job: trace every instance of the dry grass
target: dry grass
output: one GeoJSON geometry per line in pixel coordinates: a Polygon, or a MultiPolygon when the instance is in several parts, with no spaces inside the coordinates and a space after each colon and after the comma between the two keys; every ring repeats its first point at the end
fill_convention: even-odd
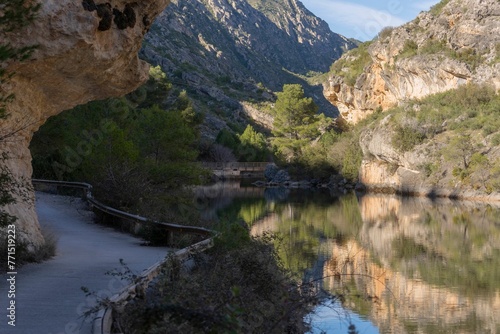
{"type": "MultiPolygon", "coordinates": [[[[53,257],[56,253],[58,239],[54,232],[46,228],[42,228],[42,234],[45,240],[43,245],[36,247],[33,251],[29,251],[26,243],[20,242],[16,244],[16,252],[15,257],[16,267],[22,266],[23,264],[30,263],[40,263],[53,257]]],[[[0,273],[6,272],[7,264],[7,257],[3,255],[0,259],[0,273]]],[[[7,239],[3,234],[0,243],[0,250],[3,254],[7,254],[7,245],[6,241],[7,239]]]]}

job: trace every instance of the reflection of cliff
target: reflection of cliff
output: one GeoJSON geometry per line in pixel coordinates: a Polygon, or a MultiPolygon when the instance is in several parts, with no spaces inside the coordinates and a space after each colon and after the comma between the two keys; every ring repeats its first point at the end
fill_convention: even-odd
{"type": "Polygon", "coordinates": [[[378,325],[382,332],[401,333],[435,333],[445,329],[457,328],[453,333],[496,333],[500,325],[500,235],[498,211],[489,206],[479,207],[475,203],[444,201],[434,202],[419,198],[404,199],[389,196],[371,195],[360,198],[359,206],[363,224],[356,238],[343,243],[331,242],[331,258],[325,265],[325,287],[336,292],[342,292],[349,296],[362,296],[347,299],[347,306],[367,315],[378,325]]]}
{"type": "Polygon", "coordinates": [[[397,257],[403,257],[409,255],[419,255],[427,258],[432,257],[443,257],[449,261],[480,260],[491,259],[495,252],[500,252],[500,231],[497,226],[500,221],[498,210],[489,205],[464,201],[456,202],[446,199],[434,201],[424,198],[402,198],[395,196],[370,195],[360,198],[359,206],[363,224],[358,237],[364,247],[368,248],[376,257],[386,265],[390,263],[394,264],[397,257]],[[416,245],[417,250],[399,249],[406,246],[411,242],[416,245]],[[404,245],[396,246],[404,241],[404,245]],[[397,250],[401,254],[394,254],[397,250]],[[416,254],[407,254],[412,251],[416,254]]]}
{"type": "Polygon", "coordinates": [[[332,292],[343,294],[346,298],[344,305],[374,322],[383,333],[500,333],[500,210],[487,205],[469,202],[455,202],[448,200],[432,201],[420,198],[402,198],[394,196],[370,195],[359,198],[353,195],[322,202],[319,198],[312,200],[307,196],[273,204],[271,213],[255,222],[251,231],[254,236],[266,231],[278,232],[282,238],[278,251],[284,265],[299,277],[308,280],[317,274],[325,276],[324,287],[332,292]]]}
{"type": "Polygon", "coordinates": [[[278,228],[279,218],[277,214],[273,213],[271,213],[257,222],[253,224],[251,228],[250,233],[252,236],[261,236],[266,232],[274,232],[278,230],[278,228]]]}
{"type": "Polygon", "coordinates": [[[342,292],[347,296],[346,306],[357,310],[371,303],[371,308],[367,315],[380,329],[381,333],[434,333],[444,329],[457,328],[453,333],[495,333],[500,325],[500,289],[491,295],[480,298],[468,297],[461,294],[451,288],[441,288],[428,284],[419,278],[409,278],[399,272],[395,272],[380,266],[371,261],[369,252],[363,249],[356,241],[352,240],[340,246],[334,242],[331,246],[332,256],[326,263],[324,269],[325,276],[324,287],[333,292],[342,292]],[[360,297],[355,296],[360,293],[360,297]]]}

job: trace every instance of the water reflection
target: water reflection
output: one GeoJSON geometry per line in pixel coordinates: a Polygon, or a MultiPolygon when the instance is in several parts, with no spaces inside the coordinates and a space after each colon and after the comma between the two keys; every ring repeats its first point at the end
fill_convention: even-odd
{"type": "Polygon", "coordinates": [[[208,207],[209,217],[241,220],[248,224],[255,235],[268,231],[278,232],[283,238],[278,250],[284,264],[303,280],[314,281],[321,278],[317,286],[343,298],[343,305],[357,313],[360,319],[370,319],[382,333],[500,333],[500,209],[492,205],[444,200],[435,201],[419,198],[402,198],[394,196],[369,195],[359,198],[352,194],[340,197],[318,192],[274,190],[270,192],[234,187],[231,194],[210,197],[208,207]]]}

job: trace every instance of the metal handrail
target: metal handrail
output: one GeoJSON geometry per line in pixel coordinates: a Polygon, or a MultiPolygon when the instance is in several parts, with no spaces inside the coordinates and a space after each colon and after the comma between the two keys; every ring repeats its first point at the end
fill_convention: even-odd
{"type": "Polygon", "coordinates": [[[175,251],[170,257],[166,256],[163,260],[156,263],[142,273],[136,280],[121,291],[110,298],[110,305],[102,307],[98,312],[94,320],[92,330],[93,334],[111,334],[111,329],[113,321],[113,308],[111,305],[119,305],[123,306],[137,295],[143,295],[149,283],[160,274],[162,266],[173,258],[181,262],[185,261],[189,256],[203,251],[213,246],[215,236],[217,235],[215,231],[199,227],[188,226],[152,221],[140,216],[131,214],[108,206],[96,200],[92,195],[92,185],[81,182],[72,182],[36,179],[32,179],[32,184],[42,184],[76,188],[82,189],[84,193],[84,199],[93,207],[107,214],[117,217],[137,221],[143,223],[151,223],[161,226],[170,231],[211,236],[211,237],[182,249],[175,251]]]}
{"type": "Polygon", "coordinates": [[[92,185],[84,182],[72,182],[48,180],[36,179],[32,179],[32,184],[42,184],[60,186],[62,187],[79,188],[84,190],[84,199],[93,207],[105,213],[116,217],[130,220],[145,223],[151,223],[161,226],[167,230],[174,232],[178,232],[203,235],[212,235],[214,231],[200,227],[189,226],[153,221],[141,216],[128,213],[108,206],[95,199],[92,195],[92,185]]]}

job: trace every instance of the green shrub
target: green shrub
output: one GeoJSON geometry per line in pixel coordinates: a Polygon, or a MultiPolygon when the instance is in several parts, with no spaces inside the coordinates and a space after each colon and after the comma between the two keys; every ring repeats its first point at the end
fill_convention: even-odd
{"type": "Polygon", "coordinates": [[[386,27],[385,27],[379,32],[378,37],[379,40],[384,40],[391,36],[392,32],[394,31],[394,27],[390,26],[386,27]]]}
{"type": "Polygon", "coordinates": [[[430,176],[439,169],[439,166],[437,164],[433,163],[425,163],[419,166],[419,170],[421,171],[428,177],[430,176]]]}
{"type": "Polygon", "coordinates": [[[359,141],[351,141],[351,145],[349,151],[348,149],[342,160],[342,167],[341,172],[344,177],[350,181],[354,182],[358,180],[362,159],[362,151],[359,145],[359,141]]]}
{"type": "Polygon", "coordinates": [[[421,144],[425,140],[426,136],[419,131],[411,127],[399,125],[395,128],[395,132],[392,141],[393,146],[402,152],[406,152],[411,150],[415,146],[421,144]]]}
{"type": "Polygon", "coordinates": [[[296,284],[280,263],[277,254],[269,241],[259,239],[247,241],[239,246],[229,248],[218,245],[202,255],[193,255],[194,268],[188,272],[180,269],[180,264],[174,260],[164,269],[164,273],[155,283],[147,299],[136,299],[127,305],[124,312],[118,315],[117,321],[123,332],[130,333],[268,333],[307,332],[302,318],[308,312],[307,303],[310,297],[299,292],[296,284]]]}
{"type": "Polygon", "coordinates": [[[482,63],[483,59],[482,60],[482,55],[478,53],[477,52],[476,50],[471,48],[466,48],[468,49],[457,51],[452,50],[451,54],[452,58],[456,59],[467,64],[471,67],[472,70],[474,70],[482,63]]]}
{"type": "Polygon", "coordinates": [[[464,169],[459,167],[455,167],[452,171],[452,175],[458,178],[462,181],[463,181],[470,175],[470,171],[468,169],[464,169]]]}
{"type": "Polygon", "coordinates": [[[431,7],[430,12],[432,14],[435,16],[439,15],[442,11],[443,8],[448,4],[450,0],[443,0],[441,1],[435,5],[431,7]]]}
{"type": "Polygon", "coordinates": [[[398,60],[400,58],[408,58],[417,55],[418,51],[418,45],[415,41],[411,40],[407,40],[404,45],[398,56],[398,60]]]}
{"type": "Polygon", "coordinates": [[[494,135],[491,140],[491,144],[495,146],[496,146],[500,145],[500,133],[498,133],[494,135]]]}
{"type": "Polygon", "coordinates": [[[365,68],[372,63],[371,57],[368,51],[368,47],[370,46],[372,42],[367,42],[361,44],[355,49],[350,50],[347,56],[340,59],[333,64],[330,69],[330,73],[344,78],[345,83],[351,86],[354,86],[358,77],[362,74],[365,68]]]}
{"type": "Polygon", "coordinates": [[[430,39],[424,44],[420,50],[419,54],[436,54],[448,50],[448,47],[445,40],[436,40],[430,39]]]}

